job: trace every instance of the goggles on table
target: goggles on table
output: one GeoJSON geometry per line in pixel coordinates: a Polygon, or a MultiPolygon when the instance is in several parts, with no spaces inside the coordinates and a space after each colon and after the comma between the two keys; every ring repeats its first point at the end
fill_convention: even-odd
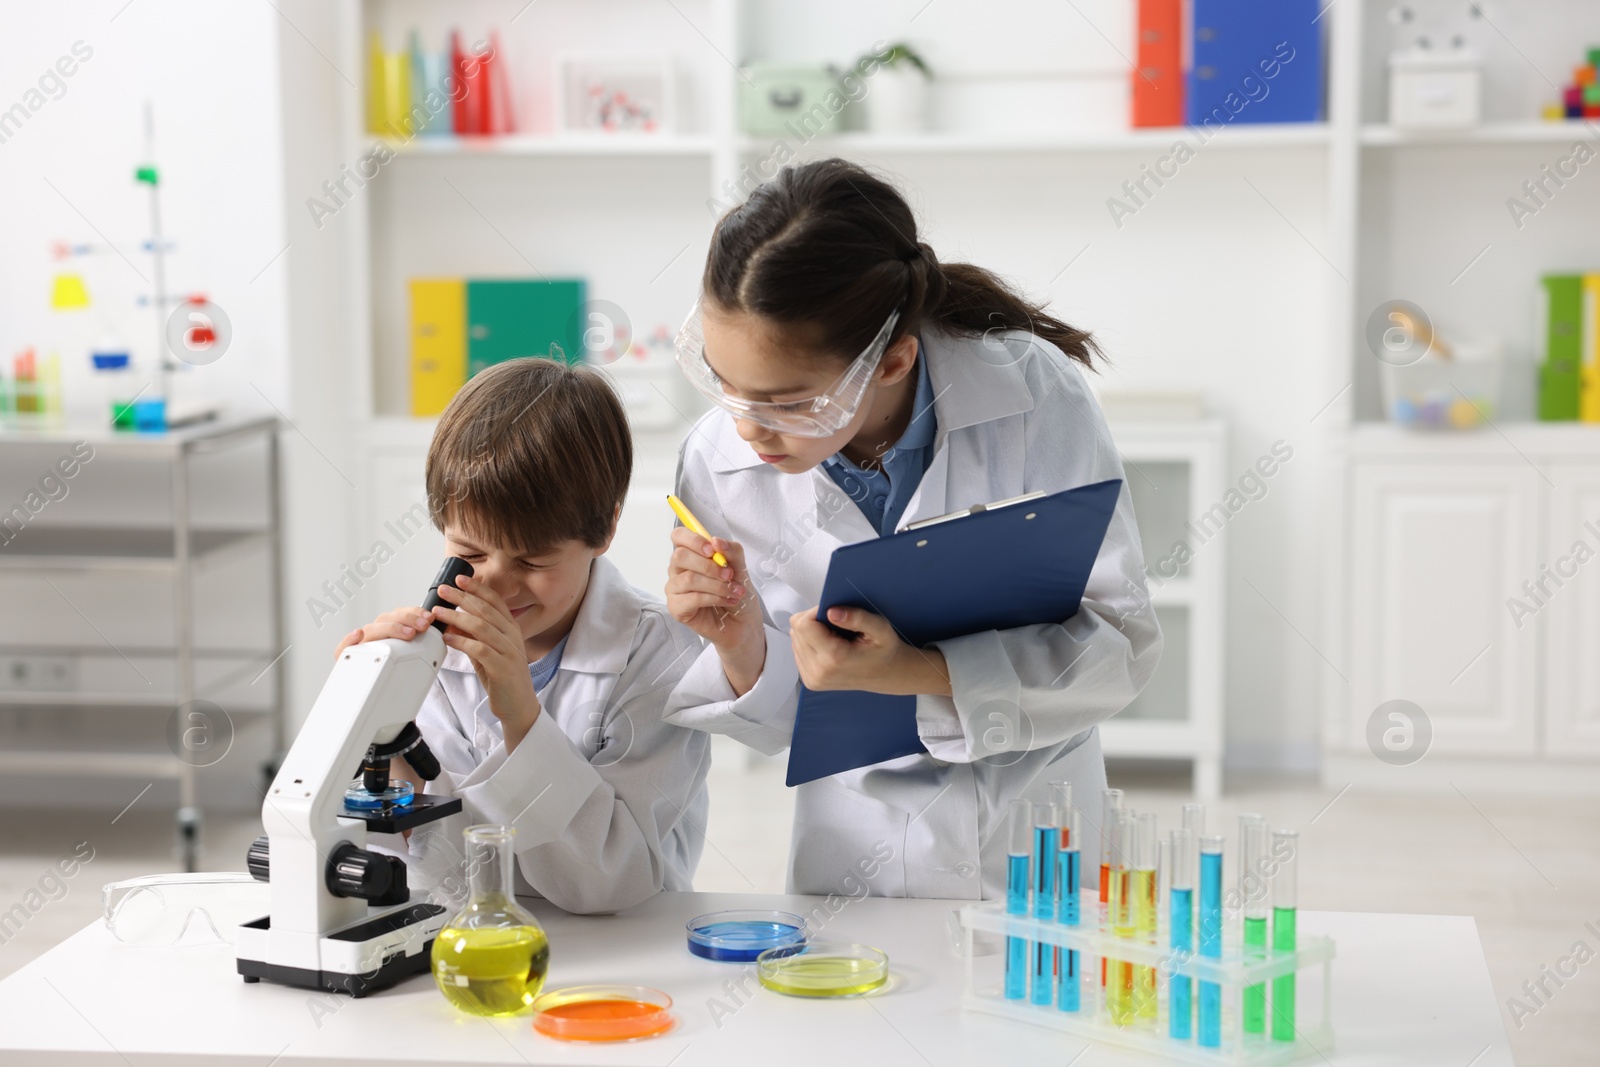
{"type": "Polygon", "coordinates": [[[829,388],[820,395],[796,401],[753,401],[727,392],[723,383],[706,361],[702,324],[701,304],[698,300],[676,337],[675,348],[678,365],[693,386],[711,402],[741,420],[745,420],[781,435],[818,438],[828,437],[845,428],[855,416],[882,357],[899,316],[897,311],[891,313],[872,341],[829,388]]]}
{"type": "Polygon", "coordinates": [[[270,886],[243,872],[151,875],[105,885],[102,894],[105,924],[112,934],[122,943],[150,946],[209,940],[233,943],[237,926],[268,914],[270,906],[270,886]],[[184,937],[191,927],[199,937],[184,937]]]}

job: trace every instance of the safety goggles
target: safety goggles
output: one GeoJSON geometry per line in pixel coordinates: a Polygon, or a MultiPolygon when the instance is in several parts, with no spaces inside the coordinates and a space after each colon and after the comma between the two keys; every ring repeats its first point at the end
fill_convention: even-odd
{"type": "Polygon", "coordinates": [[[692,385],[711,402],[741,420],[749,421],[780,435],[816,438],[828,437],[845,428],[855,416],[884,353],[898,317],[898,311],[891,313],[873,340],[823,394],[797,401],[753,401],[730,393],[706,361],[702,324],[701,303],[697,302],[677,335],[675,346],[677,362],[692,385]]]}
{"type": "Polygon", "coordinates": [[[149,946],[174,944],[185,938],[192,926],[198,936],[187,940],[212,940],[233,943],[237,926],[265,916],[270,910],[270,886],[241,871],[213,873],[151,875],[105,885],[102,894],[105,925],[118,940],[127,944],[149,946]]]}

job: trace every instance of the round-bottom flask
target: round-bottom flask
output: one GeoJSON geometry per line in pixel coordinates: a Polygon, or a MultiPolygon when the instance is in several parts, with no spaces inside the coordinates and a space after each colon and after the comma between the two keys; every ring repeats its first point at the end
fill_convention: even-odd
{"type": "Polygon", "coordinates": [[[502,826],[478,825],[464,830],[470,898],[464,908],[450,919],[434,940],[431,956],[433,975],[443,995],[458,1009],[477,1016],[507,1016],[527,1011],[541,990],[548,970],[549,951],[547,938],[534,916],[516,902],[512,891],[514,829],[502,826]]]}

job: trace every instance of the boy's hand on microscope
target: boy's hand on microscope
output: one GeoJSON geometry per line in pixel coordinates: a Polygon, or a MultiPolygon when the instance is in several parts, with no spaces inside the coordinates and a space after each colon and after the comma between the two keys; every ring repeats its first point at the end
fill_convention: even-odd
{"type": "Polygon", "coordinates": [[[444,642],[467,655],[486,692],[491,712],[501,721],[507,752],[513,752],[541,712],[531,678],[525,640],[504,601],[482,578],[464,575],[456,580],[461,588],[439,585],[439,596],[453,607],[434,607],[432,616],[447,624],[444,642]]]}
{"type": "Polygon", "coordinates": [[[764,623],[760,601],[748,573],[742,544],[720,538],[706,539],[684,526],[672,530],[673,549],[665,591],[669,613],[716,647],[727,677],[737,695],[750,691],[762,672],[766,651],[764,623]],[[724,568],[712,556],[719,551],[729,564],[724,568]]]}
{"type": "Polygon", "coordinates": [[[380,615],[374,622],[353,631],[342,639],[335,652],[336,660],[348,648],[355,644],[391,638],[410,640],[429,626],[429,618],[420,607],[404,607],[380,615]]]}

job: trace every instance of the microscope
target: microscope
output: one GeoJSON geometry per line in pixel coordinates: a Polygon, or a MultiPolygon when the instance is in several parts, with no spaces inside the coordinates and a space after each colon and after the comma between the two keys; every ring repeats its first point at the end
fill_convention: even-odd
{"type": "MultiPolygon", "coordinates": [[[[417,794],[409,782],[389,779],[391,761],[400,755],[427,782],[437,778],[441,768],[412,720],[433,684],[445,654],[444,623],[436,622],[411,641],[391,639],[353,645],[340,656],[266,794],[262,815],[265,832],[249,848],[246,865],[256,878],[270,883],[270,914],[237,928],[237,970],[248,984],[268,980],[293,986],[363,996],[430,969],[432,941],[449,916],[423,892],[408,888],[405,860],[366,847],[368,833],[398,833],[461,811],[459,798],[417,794]],[[350,780],[350,767],[360,767],[357,781],[350,780]]],[[[436,589],[474,571],[466,561],[451,557],[434,579],[423,610],[444,604],[436,589]]]]}

